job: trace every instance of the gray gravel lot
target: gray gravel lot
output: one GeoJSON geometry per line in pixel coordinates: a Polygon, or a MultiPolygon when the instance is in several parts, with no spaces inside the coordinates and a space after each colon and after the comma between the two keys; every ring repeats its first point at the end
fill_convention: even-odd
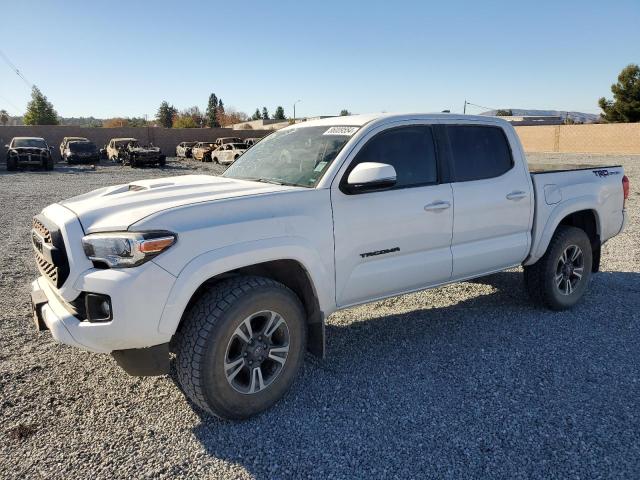
{"type": "Polygon", "coordinates": [[[556,313],[535,308],[528,301],[517,269],[472,281],[387,300],[337,313],[329,319],[327,331],[328,358],[322,362],[309,357],[295,387],[275,408],[249,421],[234,423],[199,416],[184,399],[171,377],[137,378],[126,376],[109,356],[86,353],[54,343],[48,333],[35,334],[30,320],[29,283],[36,275],[28,238],[31,217],[50,203],[99,187],[148,177],[199,172],[217,173],[214,165],[171,161],[165,170],[102,166],[96,170],[58,165],[52,173],[30,172],[8,174],[0,163],[0,377],[0,478],[164,478],[173,476],[215,478],[487,478],[640,478],[640,156],[537,155],[531,161],[589,162],[624,165],[631,180],[630,222],[625,232],[604,246],[602,272],[595,276],[585,301],[570,312],[556,313]]]}

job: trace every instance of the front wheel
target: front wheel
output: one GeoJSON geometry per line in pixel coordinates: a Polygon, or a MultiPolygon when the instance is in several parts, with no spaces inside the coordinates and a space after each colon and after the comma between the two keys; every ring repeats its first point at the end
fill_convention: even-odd
{"type": "Polygon", "coordinates": [[[552,238],[545,254],[533,265],[524,267],[524,278],[529,295],[535,302],[553,310],[564,310],[572,307],[581,300],[588,286],[591,277],[592,263],[592,249],[590,240],[584,230],[570,226],[560,226],[552,238]]]}
{"type": "Polygon", "coordinates": [[[244,276],[225,280],[206,292],[187,312],[175,340],[176,366],[178,380],[186,396],[198,406],[208,412],[225,419],[240,419],[252,416],[268,408],[278,401],[291,386],[303,361],[306,339],[306,326],[303,306],[297,296],[283,284],[264,277],[244,276]]]}

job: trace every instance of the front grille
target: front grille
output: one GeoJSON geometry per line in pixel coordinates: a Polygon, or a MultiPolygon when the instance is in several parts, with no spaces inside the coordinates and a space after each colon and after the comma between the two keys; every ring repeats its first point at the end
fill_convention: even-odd
{"type": "Polygon", "coordinates": [[[66,280],[69,274],[69,264],[63,238],[59,228],[42,215],[39,215],[33,218],[33,226],[31,234],[31,239],[36,259],[36,264],[39,270],[56,288],[60,288],[66,280]]]}

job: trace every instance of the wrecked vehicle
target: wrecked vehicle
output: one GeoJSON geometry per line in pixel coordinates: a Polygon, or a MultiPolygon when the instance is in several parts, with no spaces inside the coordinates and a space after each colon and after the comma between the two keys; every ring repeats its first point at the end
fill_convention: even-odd
{"type": "Polygon", "coordinates": [[[216,138],[215,144],[217,147],[225,144],[234,143],[243,143],[242,139],[238,137],[222,137],[217,139],[216,138]]]}
{"type": "Polygon", "coordinates": [[[88,138],[82,137],[64,137],[61,143],[59,148],[60,150],[60,155],[63,160],[65,159],[64,157],[64,153],[68,146],[70,142],[89,142],[88,138]]]}
{"type": "Polygon", "coordinates": [[[107,154],[111,160],[125,165],[129,165],[133,168],[149,165],[166,166],[166,156],[161,152],[160,148],[152,145],[140,145],[137,139],[132,138],[126,139],[112,139],[107,148],[107,154]]]}
{"type": "Polygon", "coordinates": [[[227,164],[231,164],[236,160],[246,151],[248,147],[245,143],[229,143],[218,147],[212,154],[212,159],[214,163],[227,164]]]}
{"type": "Polygon", "coordinates": [[[6,162],[8,171],[14,171],[21,167],[32,166],[40,167],[44,170],[53,170],[54,164],[52,154],[52,149],[42,137],[14,137],[9,144],[4,147],[8,149],[6,162]]]}
{"type": "Polygon", "coordinates": [[[212,159],[212,152],[216,147],[215,143],[209,142],[198,142],[192,149],[192,157],[193,159],[205,162],[210,162],[212,159]]]}
{"type": "Polygon", "coordinates": [[[68,164],[79,163],[100,162],[100,154],[98,148],[93,142],[87,141],[69,141],[62,154],[62,160],[67,162],[68,164]]]}
{"type": "Polygon", "coordinates": [[[195,142],[182,142],[176,146],[176,158],[190,158],[192,155],[192,148],[198,143],[194,141],[195,142]]]}

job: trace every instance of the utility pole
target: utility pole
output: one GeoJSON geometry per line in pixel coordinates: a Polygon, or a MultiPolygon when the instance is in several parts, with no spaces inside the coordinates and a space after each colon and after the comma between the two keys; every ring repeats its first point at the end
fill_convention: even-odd
{"type": "Polygon", "coordinates": [[[463,114],[466,114],[466,107],[467,103],[466,98],[464,101],[463,114]]]}

